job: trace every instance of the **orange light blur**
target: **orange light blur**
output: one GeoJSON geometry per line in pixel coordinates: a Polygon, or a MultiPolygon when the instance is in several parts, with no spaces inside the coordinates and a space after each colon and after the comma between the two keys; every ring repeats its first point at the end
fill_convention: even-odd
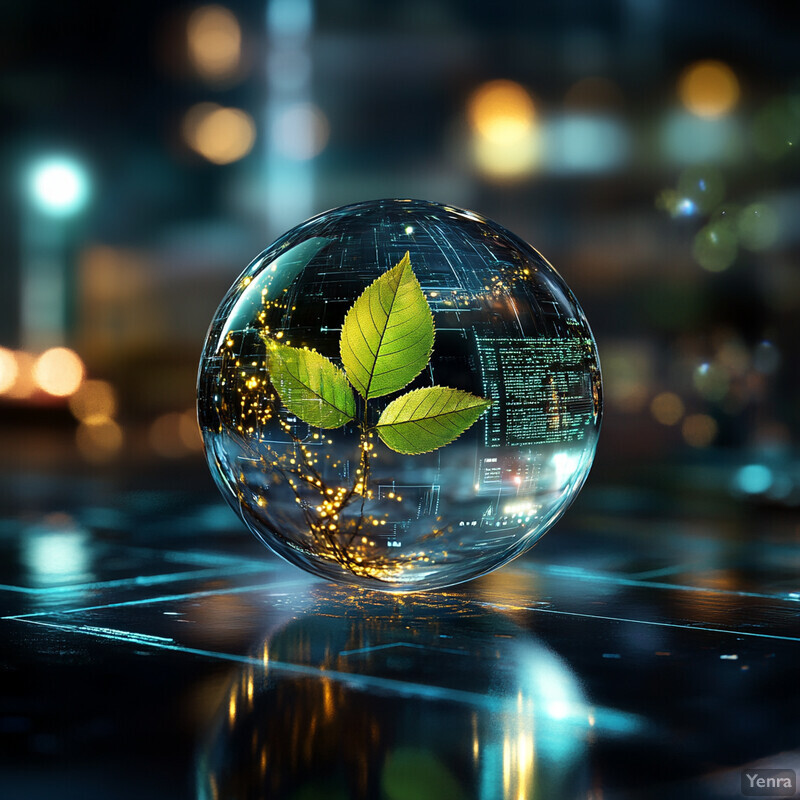
{"type": "Polygon", "coordinates": [[[509,178],[523,175],[531,171],[538,158],[539,143],[534,102],[525,88],[519,84],[509,80],[495,80],[479,86],[467,101],[467,116],[473,135],[473,154],[477,166],[489,176],[500,178],[509,178]]]}
{"type": "Polygon", "coordinates": [[[153,421],[148,432],[148,443],[152,450],[164,458],[179,458],[186,455],[187,449],[182,436],[183,417],[182,413],[166,413],[153,421]]]}
{"type": "Polygon", "coordinates": [[[45,392],[57,397],[66,397],[75,393],[81,385],[85,372],[83,363],[78,355],[72,350],[62,347],[54,347],[42,353],[36,361],[33,368],[33,379],[38,387],[45,392]]]}
{"type": "Polygon", "coordinates": [[[694,414],[686,417],[682,425],[682,434],[685,441],[692,447],[701,448],[709,446],[717,436],[718,430],[718,426],[715,420],[710,416],[703,414],[694,414]]]}
{"type": "Polygon", "coordinates": [[[199,452],[203,450],[203,444],[199,426],[197,421],[196,410],[192,408],[181,414],[178,424],[178,428],[179,436],[183,445],[188,451],[199,452]]]}
{"type": "Polygon", "coordinates": [[[729,113],[736,105],[740,96],[740,86],[735,74],[726,64],[715,60],[705,60],[696,62],[685,69],[679,79],[678,92],[681,101],[688,111],[700,117],[713,118],[729,113]]]}
{"type": "Polygon", "coordinates": [[[19,369],[16,356],[13,352],[4,348],[0,348],[0,394],[3,394],[10,390],[15,384],[19,373],[19,369]]]}
{"type": "Polygon", "coordinates": [[[113,420],[97,415],[88,418],[79,425],[75,435],[78,450],[85,459],[93,463],[103,463],[109,461],[117,455],[122,448],[124,437],[122,428],[113,420]]]}
{"type": "Polygon", "coordinates": [[[236,16],[227,8],[217,5],[206,5],[198,8],[190,15],[187,26],[187,39],[189,59],[198,74],[211,81],[225,80],[235,76],[239,69],[241,58],[241,30],[236,16]]]}
{"type": "Polygon", "coordinates": [[[227,164],[237,161],[249,153],[254,144],[256,136],[255,124],[251,116],[242,110],[234,108],[225,108],[213,103],[200,103],[189,109],[184,117],[182,128],[184,139],[190,147],[209,161],[219,165],[227,164]]]}
{"type": "Polygon", "coordinates": [[[69,407],[73,415],[81,422],[91,418],[112,418],[117,411],[117,402],[116,393],[112,385],[105,381],[99,380],[87,380],[82,385],[69,399],[69,407]]]}
{"type": "Polygon", "coordinates": [[[34,380],[33,374],[36,358],[32,354],[19,351],[13,354],[16,361],[17,371],[15,381],[10,387],[5,390],[4,395],[9,398],[17,400],[25,400],[33,396],[37,390],[37,386],[34,380]]]}
{"type": "Polygon", "coordinates": [[[510,144],[527,135],[534,123],[535,109],[531,96],[520,84],[507,80],[496,80],[484,84],[477,88],[469,98],[467,109],[471,127],[481,136],[493,142],[510,144]]]}
{"type": "Polygon", "coordinates": [[[676,424],[680,421],[684,414],[685,409],[684,404],[679,396],[671,392],[664,392],[655,396],[651,403],[650,409],[653,416],[660,424],[667,426],[671,426],[676,424]]]}

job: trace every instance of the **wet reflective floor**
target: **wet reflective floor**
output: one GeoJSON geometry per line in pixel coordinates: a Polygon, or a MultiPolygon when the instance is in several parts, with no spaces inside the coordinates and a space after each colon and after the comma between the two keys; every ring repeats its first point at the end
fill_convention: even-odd
{"type": "Polygon", "coordinates": [[[502,570],[449,591],[401,597],[345,589],[313,579],[264,550],[215,497],[202,476],[196,489],[148,490],[57,481],[28,505],[23,490],[0,521],[0,798],[112,800],[128,798],[445,800],[449,799],[739,797],[743,767],[800,769],[800,551],[796,514],[722,503],[689,508],[666,495],[591,485],[565,519],[528,554],[502,570]]]}

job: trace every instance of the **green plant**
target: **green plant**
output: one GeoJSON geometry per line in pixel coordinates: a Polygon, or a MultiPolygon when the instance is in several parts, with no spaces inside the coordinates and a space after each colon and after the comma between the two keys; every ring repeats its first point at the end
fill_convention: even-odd
{"type": "MultiPolygon", "coordinates": [[[[341,331],[340,355],[343,368],[314,350],[286,345],[263,330],[260,335],[266,346],[266,365],[275,395],[263,421],[274,416],[295,445],[290,457],[266,447],[273,460],[268,466],[263,453],[246,443],[253,459],[267,472],[276,471],[288,483],[305,518],[310,532],[323,554],[354,573],[390,580],[403,569],[402,559],[368,552],[375,543],[362,535],[366,529],[387,521],[365,513],[365,501],[373,497],[368,483],[375,435],[394,452],[411,455],[431,452],[452,442],[473,425],[492,402],[462,390],[438,386],[415,389],[402,394],[385,406],[373,425],[375,399],[401,391],[424,370],[430,360],[436,333],[432,313],[406,253],[400,262],[369,285],[347,312],[341,331]],[[360,432],[360,460],[351,486],[328,485],[316,465],[316,458],[295,432],[276,401],[280,400],[287,411],[314,428],[333,429],[355,422],[360,432]],[[360,496],[359,516],[350,519],[340,513],[360,496]],[[319,499],[310,502],[309,493],[319,499]]],[[[248,407],[244,395],[241,407],[248,407]]]]}
{"type": "Polygon", "coordinates": [[[387,271],[366,288],[347,313],[341,330],[340,353],[344,371],[316,351],[288,346],[263,335],[268,351],[268,366],[271,382],[284,405],[301,420],[315,427],[333,429],[357,420],[357,406],[353,388],[364,399],[359,422],[362,438],[373,432],[393,451],[412,455],[433,451],[450,443],[467,430],[492,402],[459,389],[436,386],[412,390],[392,401],[382,412],[374,426],[369,423],[369,401],[400,391],[422,372],[429,363],[434,343],[435,329],[431,310],[414,273],[408,251],[397,265],[387,271]]]}

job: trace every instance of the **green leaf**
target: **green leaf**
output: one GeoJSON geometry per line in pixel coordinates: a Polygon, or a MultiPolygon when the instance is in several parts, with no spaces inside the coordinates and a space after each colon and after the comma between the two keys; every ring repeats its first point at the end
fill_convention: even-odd
{"type": "Polygon", "coordinates": [[[393,450],[407,454],[418,454],[432,451],[450,443],[467,430],[491,404],[491,401],[476,396],[464,391],[446,387],[435,386],[411,391],[391,402],[384,410],[375,428],[382,441],[393,450]]]}
{"type": "Polygon", "coordinates": [[[296,348],[268,341],[268,355],[270,379],[276,391],[287,408],[303,421],[315,427],[326,428],[338,428],[354,418],[356,410],[353,392],[343,372],[329,360],[315,351],[296,348]]]}
{"type": "Polygon", "coordinates": [[[408,251],[400,262],[368,286],[347,313],[342,329],[340,345],[341,358],[349,380],[365,399],[383,396],[401,390],[426,367],[430,359],[434,338],[434,326],[432,313],[411,266],[408,251]]]}

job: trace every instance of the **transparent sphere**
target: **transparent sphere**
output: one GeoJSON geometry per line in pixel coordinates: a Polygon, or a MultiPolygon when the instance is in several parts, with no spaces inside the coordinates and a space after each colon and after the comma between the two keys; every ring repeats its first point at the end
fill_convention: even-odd
{"type": "Polygon", "coordinates": [[[262,252],[233,284],[213,318],[201,360],[198,382],[198,410],[209,466],[222,494],[256,536],[283,558],[325,579],[396,592],[438,588],[466,581],[501,566],[530,548],[557,520],[580,490],[593,460],[602,412],[601,380],[596,348],[586,318],[565,282],[538,252],[507,230],[473,212],[422,201],[380,200],[334,209],[300,224],[262,252]]]}

